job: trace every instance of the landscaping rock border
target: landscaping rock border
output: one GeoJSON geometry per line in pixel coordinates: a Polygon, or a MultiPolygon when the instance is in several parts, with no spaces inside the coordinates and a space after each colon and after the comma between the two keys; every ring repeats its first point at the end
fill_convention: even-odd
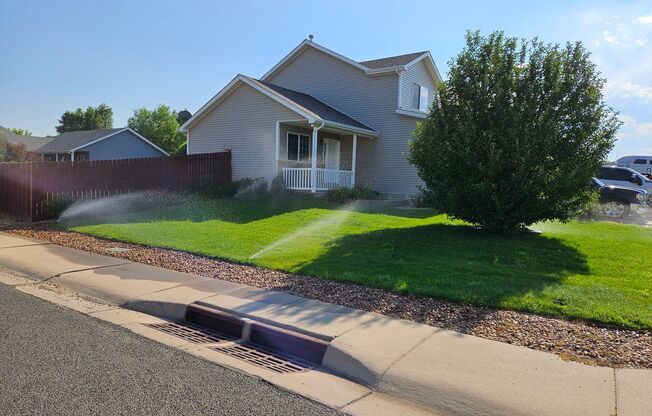
{"type": "Polygon", "coordinates": [[[125,259],[136,262],[257,287],[290,293],[295,295],[373,312],[473,335],[484,338],[554,353],[564,359],[602,366],[640,368],[652,368],[652,332],[604,327],[582,322],[570,321],[527,313],[456,304],[436,299],[399,294],[386,290],[298,275],[205,257],[174,250],[141,246],[92,237],[74,232],[55,230],[45,223],[18,227],[5,224],[5,231],[19,235],[47,241],[64,246],[125,259]]]}

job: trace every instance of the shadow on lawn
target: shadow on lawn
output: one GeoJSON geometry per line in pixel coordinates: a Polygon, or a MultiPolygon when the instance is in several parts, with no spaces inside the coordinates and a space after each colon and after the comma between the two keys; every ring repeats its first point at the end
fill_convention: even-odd
{"type": "MultiPolygon", "coordinates": [[[[574,274],[588,274],[589,270],[585,256],[557,239],[532,234],[513,237],[496,236],[462,225],[437,224],[412,228],[390,229],[343,237],[333,242],[324,254],[299,266],[297,272],[337,280],[353,282],[411,294],[429,296],[470,304],[500,307],[503,301],[509,298],[519,297],[529,292],[539,292],[547,287],[560,285],[565,277],[574,274]]],[[[559,305],[564,305],[561,298],[559,305]]]]}

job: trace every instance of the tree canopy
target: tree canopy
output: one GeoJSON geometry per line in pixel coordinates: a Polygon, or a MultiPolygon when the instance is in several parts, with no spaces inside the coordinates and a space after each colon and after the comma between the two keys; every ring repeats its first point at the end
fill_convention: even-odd
{"type": "Polygon", "coordinates": [[[19,128],[9,128],[8,130],[17,135],[24,136],[32,136],[32,132],[31,131],[19,128]]]}
{"type": "Polygon", "coordinates": [[[178,131],[179,125],[178,112],[171,110],[167,105],[160,105],[152,110],[143,107],[137,108],[127,122],[128,126],[149,140],[169,153],[173,154],[185,140],[185,136],[178,131]]]}
{"type": "Polygon", "coordinates": [[[67,111],[63,113],[59,121],[59,125],[55,127],[58,133],[87,130],[102,129],[109,129],[113,127],[113,113],[112,108],[103,103],[95,107],[89,107],[85,110],[78,108],[73,111],[67,111]]]}
{"type": "Polygon", "coordinates": [[[452,216],[500,233],[514,233],[527,226],[543,220],[566,220],[583,208],[593,195],[589,182],[613,146],[620,123],[615,112],[604,103],[602,91],[605,82],[590,59],[590,55],[580,42],[561,46],[507,37],[500,31],[483,38],[479,32],[468,32],[466,38],[466,46],[460,54],[451,60],[448,79],[439,84],[428,117],[418,125],[411,142],[409,159],[416,167],[425,184],[424,195],[435,207],[452,216]]]}

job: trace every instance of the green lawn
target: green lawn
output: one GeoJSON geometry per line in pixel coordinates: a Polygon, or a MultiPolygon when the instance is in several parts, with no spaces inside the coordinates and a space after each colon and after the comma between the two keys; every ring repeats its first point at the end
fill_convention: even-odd
{"type": "Polygon", "coordinates": [[[537,226],[544,234],[509,237],[493,236],[428,210],[396,209],[360,210],[310,198],[294,197],[190,201],[185,204],[126,216],[99,219],[83,225],[70,226],[74,231],[130,242],[171,248],[329,279],[351,281],[366,285],[467,303],[584,319],[652,330],[652,230],[640,226],[598,222],[545,223],[537,226]]]}

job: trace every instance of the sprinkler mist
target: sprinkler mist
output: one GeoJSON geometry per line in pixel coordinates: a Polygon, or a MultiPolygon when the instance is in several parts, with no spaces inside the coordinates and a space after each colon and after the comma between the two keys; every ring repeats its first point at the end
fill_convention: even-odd
{"type": "Polygon", "coordinates": [[[354,202],[346,205],[326,216],[316,221],[273,242],[248,258],[250,260],[254,259],[270,251],[281,247],[300,238],[308,236],[322,233],[327,229],[332,230],[338,228],[352,213],[358,209],[358,203],[354,202]]]}
{"type": "Polygon", "coordinates": [[[182,195],[168,192],[158,191],[145,191],[116,195],[102,198],[78,200],[69,206],[59,217],[56,222],[69,224],[73,222],[113,218],[139,211],[143,211],[163,206],[169,206],[186,200],[182,195]]]}

